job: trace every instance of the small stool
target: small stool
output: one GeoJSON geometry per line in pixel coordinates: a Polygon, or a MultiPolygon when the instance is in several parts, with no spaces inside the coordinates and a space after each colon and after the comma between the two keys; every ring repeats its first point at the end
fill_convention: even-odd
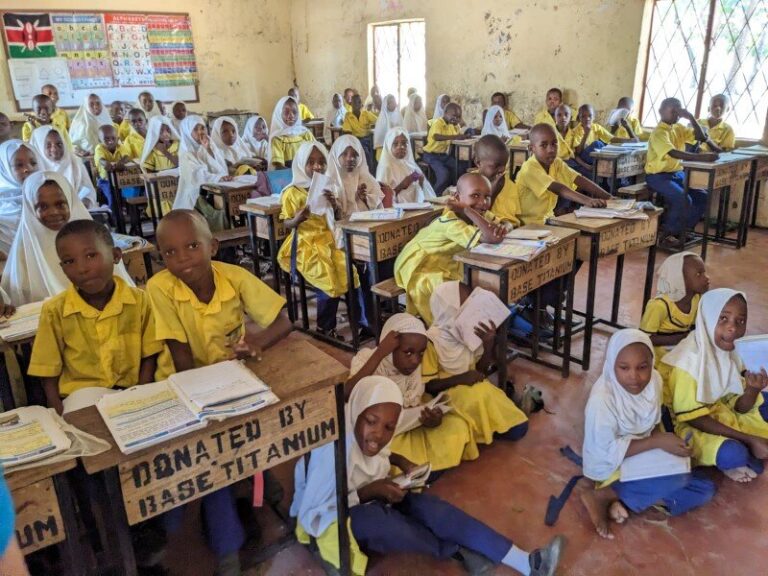
{"type": "Polygon", "coordinates": [[[393,312],[397,311],[399,306],[398,301],[399,296],[404,295],[406,291],[397,285],[394,277],[375,284],[371,288],[371,292],[373,293],[374,321],[373,331],[378,341],[383,325],[383,321],[381,311],[381,299],[386,299],[390,301],[393,312]]]}
{"type": "Polygon", "coordinates": [[[630,199],[637,201],[646,201],[651,199],[652,195],[652,190],[647,186],[646,181],[631,185],[618,188],[617,195],[619,198],[630,199]]]}

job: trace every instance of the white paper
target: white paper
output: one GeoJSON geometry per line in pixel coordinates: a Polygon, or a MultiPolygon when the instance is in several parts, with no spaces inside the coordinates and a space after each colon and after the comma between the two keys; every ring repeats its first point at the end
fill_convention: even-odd
{"type": "Polygon", "coordinates": [[[403,474],[396,477],[392,478],[392,482],[402,489],[405,490],[417,488],[420,488],[426,485],[426,482],[431,472],[431,463],[425,463],[413,469],[407,474],[403,474]]]}
{"type": "Polygon", "coordinates": [[[607,208],[599,208],[581,207],[573,213],[578,218],[592,218],[615,219],[628,219],[645,220],[649,219],[649,216],[639,209],[626,210],[615,210],[607,208]]]}
{"type": "Polygon", "coordinates": [[[736,341],[735,344],[737,353],[740,357],[746,369],[750,372],[759,372],[762,367],[768,370],[768,335],[747,336],[736,341]]]}
{"type": "Polygon", "coordinates": [[[258,176],[251,174],[243,174],[245,175],[236,176],[234,181],[243,185],[256,185],[258,181],[258,176]]]}
{"type": "Polygon", "coordinates": [[[269,390],[267,385],[241,363],[235,360],[230,360],[199,368],[176,373],[169,377],[170,384],[201,410],[214,406],[234,401],[269,390]]]}
{"type": "Polygon", "coordinates": [[[393,203],[393,208],[401,209],[406,211],[419,210],[423,210],[432,208],[432,203],[424,201],[426,202],[415,202],[397,203],[393,203]]]}
{"type": "Polygon", "coordinates": [[[46,84],[53,84],[58,88],[60,100],[58,106],[70,106],[74,104],[74,94],[66,58],[56,57],[48,58],[8,59],[8,63],[11,81],[15,97],[23,108],[31,108],[31,101],[34,96],[40,93],[40,88],[46,84]]]}
{"type": "Polygon", "coordinates": [[[611,111],[608,116],[606,121],[606,125],[609,126],[620,124],[621,120],[626,118],[629,114],[629,110],[622,108],[616,108],[611,111]]]}
{"type": "Polygon", "coordinates": [[[417,428],[421,426],[420,416],[424,408],[439,408],[444,415],[451,410],[448,394],[444,391],[428,402],[414,407],[404,408],[401,412],[396,431],[396,434],[401,434],[417,428]]]}
{"type": "Polygon", "coordinates": [[[677,456],[660,449],[653,449],[625,458],[620,468],[620,480],[623,482],[690,473],[690,458],[677,456]]]}
{"type": "Polygon", "coordinates": [[[351,222],[366,221],[395,221],[401,219],[403,215],[403,210],[398,208],[391,208],[387,209],[381,209],[357,212],[352,214],[349,219],[351,222]]]}
{"type": "Polygon", "coordinates": [[[522,240],[510,239],[497,244],[480,243],[471,249],[471,253],[515,260],[519,260],[529,262],[547,248],[547,241],[543,240],[522,240]]]}
{"type": "Polygon", "coordinates": [[[44,301],[40,301],[19,306],[11,317],[0,322],[0,339],[9,343],[33,336],[37,331],[41,311],[44,301]]]}
{"type": "Polygon", "coordinates": [[[78,389],[63,399],[63,413],[65,414],[79,410],[88,407],[96,405],[103,396],[119,393],[121,390],[102,387],[94,387],[96,386],[78,389]]]}
{"type": "Polygon", "coordinates": [[[521,228],[517,228],[506,233],[505,239],[534,240],[541,240],[553,235],[551,231],[549,230],[521,228]]]}
{"type": "Polygon", "coordinates": [[[610,199],[606,201],[606,209],[621,211],[625,211],[633,209],[635,206],[635,201],[632,199],[610,199]]]}
{"type": "Polygon", "coordinates": [[[279,195],[274,195],[270,196],[253,198],[246,199],[246,204],[259,205],[266,207],[270,207],[282,204],[281,203],[281,199],[279,195]]]}
{"type": "Polygon", "coordinates": [[[462,340],[469,349],[474,351],[480,348],[482,341],[473,331],[481,322],[489,325],[491,321],[498,327],[503,323],[510,314],[509,310],[497,296],[488,290],[479,287],[474,290],[460,308],[455,320],[455,328],[458,332],[457,336],[462,340]]]}
{"type": "Polygon", "coordinates": [[[157,176],[170,177],[174,177],[178,178],[180,174],[179,168],[173,168],[169,169],[163,170],[157,172],[156,174],[157,176]]]}
{"type": "Polygon", "coordinates": [[[325,195],[325,191],[330,188],[328,183],[329,179],[327,175],[317,172],[313,174],[308,193],[308,198],[307,203],[310,208],[311,214],[323,216],[329,210],[333,209],[325,195]]]}
{"type": "Polygon", "coordinates": [[[0,464],[4,467],[10,469],[15,466],[43,459],[68,450],[71,445],[71,441],[54,419],[48,409],[40,406],[29,406],[15,409],[4,413],[0,416],[5,423],[0,424],[0,464]]]}

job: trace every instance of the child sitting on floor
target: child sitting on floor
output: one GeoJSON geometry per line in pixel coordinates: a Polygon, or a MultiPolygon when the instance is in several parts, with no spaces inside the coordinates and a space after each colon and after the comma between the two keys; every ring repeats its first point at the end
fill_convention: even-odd
{"type": "MultiPolygon", "coordinates": [[[[557,535],[547,547],[528,553],[516,546],[508,539],[454,506],[432,495],[402,490],[387,477],[392,466],[408,471],[416,465],[391,450],[390,446],[403,405],[403,396],[396,384],[383,376],[371,376],[358,381],[346,407],[347,465],[352,545],[352,574],[365,575],[369,552],[386,555],[398,552],[423,554],[442,559],[457,558],[473,574],[490,573],[496,564],[503,564],[529,576],[554,576],[565,540],[557,535]]],[[[297,518],[297,538],[305,544],[314,536],[323,561],[339,567],[338,533],[333,444],[312,450],[308,466],[301,457],[295,468],[295,494],[290,513],[297,518]]]]}
{"type": "Polygon", "coordinates": [[[630,481],[620,481],[620,469],[625,459],[657,448],[679,457],[690,457],[691,449],[684,440],[672,433],[663,431],[660,426],[663,383],[660,374],[655,371],[652,344],[647,335],[636,329],[625,329],[617,332],[610,338],[601,377],[593,384],[585,411],[583,454],[584,475],[597,483],[593,489],[589,488],[582,494],[582,500],[598,533],[601,537],[613,539],[608,522],[623,523],[629,518],[629,512],[639,513],[659,503],[670,516],[677,516],[709,502],[715,494],[715,485],[709,480],[690,474],[677,474],[630,481]]]}

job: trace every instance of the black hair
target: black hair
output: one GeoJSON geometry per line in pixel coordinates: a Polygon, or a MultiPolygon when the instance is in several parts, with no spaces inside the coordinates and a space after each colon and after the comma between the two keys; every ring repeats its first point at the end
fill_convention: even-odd
{"type": "Polygon", "coordinates": [[[555,127],[550,124],[546,123],[540,123],[533,126],[529,134],[529,139],[532,141],[534,137],[544,132],[551,134],[556,135],[555,127]]]}
{"type": "Polygon", "coordinates": [[[626,106],[630,106],[630,103],[634,104],[634,99],[628,96],[624,96],[619,99],[617,106],[620,107],[626,106]]]}
{"type": "Polygon", "coordinates": [[[506,106],[507,103],[507,99],[506,94],[505,94],[502,92],[495,92],[492,94],[491,101],[498,96],[502,97],[506,106]]]}
{"type": "Polygon", "coordinates": [[[504,142],[498,136],[490,134],[486,134],[477,141],[474,146],[475,157],[479,160],[482,160],[492,153],[501,154],[508,158],[509,156],[509,150],[504,142]]]}
{"type": "Polygon", "coordinates": [[[43,103],[47,101],[53,104],[53,100],[48,96],[44,94],[41,93],[34,96],[32,100],[33,103],[37,102],[38,103],[43,103]]]}
{"type": "Polygon", "coordinates": [[[146,114],[145,111],[139,108],[131,108],[129,112],[129,117],[134,115],[135,114],[140,114],[146,118],[146,114]]]}
{"type": "Polygon", "coordinates": [[[663,99],[660,105],[660,108],[663,108],[667,106],[678,106],[678,107],[682,106],[682,105],[681,101],[677,98],[673,97],[663,99]]]}
{"type": "Polygon", "coordinates": [[[94,234],[98,239],[106,244],[110,248],[114,248],[114,241],[110,232],[106,226],[98,222],[91,220],[72,220],[64,225],[59,231],[56,236],[56,243],[68,236],[78,234],[82,235],[90,233],[94,234]]]}
{"type": "Polygon", "coordinates": [[[457,113],[461,111],[461,107],[458,103],[454,102],[450,102],[445,106],[444,110],[444,114],[448,112],[449,108],[455,108],[457,112],[457,113]]]}
{"type": "Polygon", "coordinates": [[[563,95],[562,90],[556,87],[554,87],[547,90],[547,95],[554,92],[555,93],[557,93],[562,100],[563,95]]]}

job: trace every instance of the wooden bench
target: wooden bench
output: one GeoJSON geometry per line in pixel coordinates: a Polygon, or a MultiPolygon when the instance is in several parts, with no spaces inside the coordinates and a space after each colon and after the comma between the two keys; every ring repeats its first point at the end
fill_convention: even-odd
{"type": "Polygon", "coordinates": [[[648,186],[646,181],[631,185],[618,188],[617,195],[619,198],[632,199],[638,201],[646,201],[651,199],[652,195],[652,191],[648,186]]]}
{"type": "Polygon", "coordinates": [[[405,290],[397,285],[394,278],[390,278],[376,284],[371,287],[371,292],[373,293],[374,319],[375,325],[372,327],[378,341],[383,325],[383,321],[381,309],[381,300],[386,298],[390,303],[392,312],[396,313],[399,307],[398,300],[400,296],[405,294],[405,290]]]}

